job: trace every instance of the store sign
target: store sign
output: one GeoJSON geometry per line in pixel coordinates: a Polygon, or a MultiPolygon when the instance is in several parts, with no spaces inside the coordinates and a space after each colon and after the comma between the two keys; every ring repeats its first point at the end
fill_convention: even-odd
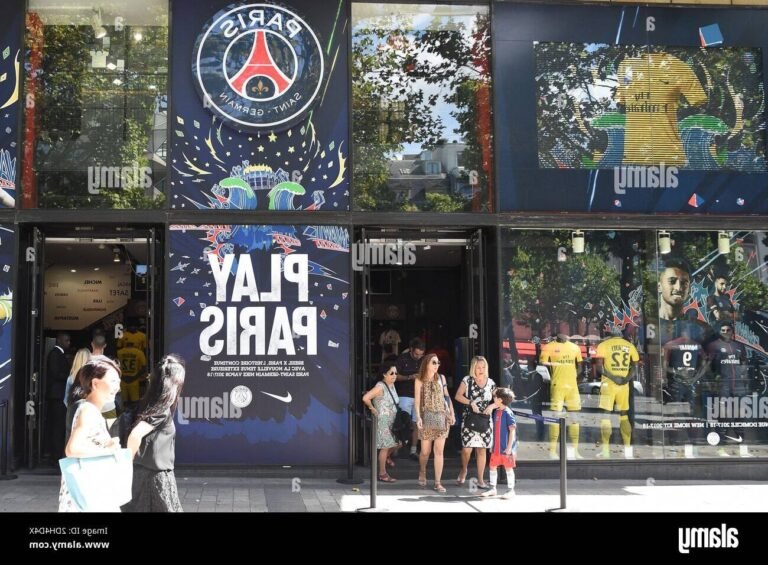
{"type": "Polygon", "coordinates": [[[349,118],[347,110],[349,74],[348,55],[349,24],[347,0],[336,0],[331,4],[299,0],[284,6],[268,4],[232,4],[230,0],[214,0],[206,3],[172,2],[173,31],[171,53],[173,115],[171,119],[170,197],[172,209],[314,211],[321,210],[344,211],[349,209],[349,118]]]}
{"type": "Polygon", "coordinates": [[[171,225],[171,253],[168,260],[167,327],[167,350],[179,352],[186,358],[187,378],[177,419],[178,431],[177,455],[181,462],[203,464],[342,464],[346,462],[347,428],[346,408],[349,401],[350,284],[349,237],[347,228],[330,226],[242,225],[171,225]]]}
{"type": "Polygon", "coordinates": [[[65,266],[53,266],[45,271],[45,309],[44,324],[46,329],[57,330],[82,330],[125,306],[131,297],[131,265],[102,265],[98,272],[90,268],[73,269],[65,266]]]}
{"type": "Polygon", "coordinates": [[[11,380],[13,372],[12,328],[13,310],[13,301],[15,270],[14,252],[15,248],[15,234],[12,225],[0,224],[0,401],[8,399],[11,392],[11,380]]]}
{"type": "Polygon", "coordinates": [[[322,82],[324,70],[323,52],[315,32],[298,16],[285,8],[264,4],[251,4],[219,12],[198,39],[195,50],[194,67],[200,94],[205,106],[236,127],[263,129],[280,128],[301,117],[309,109],[316,98],[322,82]]]}

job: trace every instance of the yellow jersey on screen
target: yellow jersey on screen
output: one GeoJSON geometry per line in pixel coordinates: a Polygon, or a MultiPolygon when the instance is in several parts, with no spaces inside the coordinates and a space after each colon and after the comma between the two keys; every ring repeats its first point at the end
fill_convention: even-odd
{"type": "Polygon", "coordinates": [[[624,105],[626,115],[623,164],[649,166],[663,164],[674,166],[685,166],[687,161],[678,129],[678,109],[682,95],[690,105],[698,105],[706,102],[707,98],[699,80],[691,67],[676,57],[666,53],[651,53],[639,57],[625,58],[619,66],[617,74],[618,85],[617,92],[618,101],[624,105]]]}

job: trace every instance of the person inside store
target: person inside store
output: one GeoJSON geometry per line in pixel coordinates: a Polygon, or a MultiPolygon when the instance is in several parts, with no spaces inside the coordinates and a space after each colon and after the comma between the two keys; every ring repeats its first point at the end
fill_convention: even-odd
{"type": "Polygon", "coordinates": [[[175,439],[176,431],[173,419],[185,380],[185,369],[183,360],[177,355],[167,355],[161,360],[152,376],[147,393],[140,402],[135,425],[128,436],[127,447],[134,456],[134,473],[132,487],[132,501],[122,508],[128,512],[184,512],[179,497],[174,473],[175,461],[175,439]]]}
{"type": "Polygon", "coordinates": [[[125,409],[137,403],[141,398],[140,389],[141,383],[146,380],[146,369],[147,361],[144,352],[140,349],[131,341],[123,341],[124,347],[118,349],[117,356],[122,369],[121,398],[125,409]]]}
{"type": "Polygon", "coordinates": [[[615,407],[619,414],[619,427],[624,447],[624,454],[627,459],[633,458],[633,451],[631,443],[632,427],[629,417],[630,400],[629,389],[631,382],[634,365],[639,362],[639,353],[633,344],[623,338],[621,330],[618,326],[614,326],[611,331],[611,335],[605,339],[597,346],[595,357],[597,373],[601,375],[599,407],[603,414],[600,425],[601,431],[602,450],[597,457],[610,458],[610,439],[612,432],[611,416],[615,407]]]}
{"type": "Polygon", "coordinates": [[[464,406],[461,428],[461,467],[456,484],[463,485],[466,479],[469,461],[474,449],[477,472],[477,487],[483,489],[488,488],[484,480],[484,473],[486,464],[487,450],[492,446],[493,434],[492,423],[490,417],[494,408],[492,404],[493,392],[497,384],[489,378],[487,360],[481,356],[476,356],[471,359],[469,374],[463,378],[455,395],[455,400],[464,406]],[[470,411],[474,414],[483,415],[476,420],[482,423],[483,428],[476,425],[470,426],[468,415],[470,411]]]}
{"type": "MultiPolygon", "coordinates": [[[[550,409],[555,413],[555,417],[565,416],[564,409],[570,412],[579,412],[581,408],[581,403],[577,380],[583,360],[579,346],[570,341],[568,335],[559,332],[554,339],[542,347],[539,360],[543,364],[549,369],[551,375],[550,394],[550,409]]],[[[567,431],[571,445],[567,455],[571,458],[580,459],[579,446],[580,425],[577,418],[570,416],[567,431]]],[[[550,438],[549,455],[551,459],[558,459],[558,444],[560,431],[559,424],[549,424],[550,438]]]]}
{"type": "Polygon", "coordinates": [[[444,461],[443,457],[445,443],[450,427],[455,422],[455,415],[444,376],[438,372],[440,362],[436,355],[428,354],[423,357],[420,367],[418,376],[414,384],[416,424],[421,445],[419,460],[419,468],[418,483],[421,488],[426,487],[426,467],[430,454],[434,449],[434,490],[439,493],[446,493],[445,489],[441,482],[444,461]]]}
{"type": "Polygon", "coordinates": [[[376,449],[378,450],[378,480],[382,482],[393,483],[397,481],[387,473],[387,466],[396,466],[390,456],[398,448],[399,442],[391,430],[397,411],[398,399],[394,384],[397,376],[397,368],[392,362],[388,364],[382,364],[379,373],[379,380],[374,387],[363,396],[363,402],[377,419],[376,449]]]}
{"type": "Polygon", "coordinates": [[[413,427],[410,446],[410,459],[418,460],[417,451],[418,431],[415,425],[416,419],[414,408],[414,396],[415,382],[419,374],[421,364],[425,351],[425,344],[420,338],[416,337],[409,342],[409,348],[400,354],[396,361],[397,373],[396,387],[399,398],[399,405],[400,409],[410,413],[412,417],[413,427]]]}
{"type": "Polygon", "coordinates": [[[68,333],[59,332],[56,337],[55,345],[48,354],[46,361],[46,378],[45,382],[47,417],[47,432],[50,460],[54,463],[63,456],[64,450],[66,407],[62,401],[66,387],[66,383],[70,373],[70,364],[67,358],[67,352],[70,346],[70,337],[68,333]]]}

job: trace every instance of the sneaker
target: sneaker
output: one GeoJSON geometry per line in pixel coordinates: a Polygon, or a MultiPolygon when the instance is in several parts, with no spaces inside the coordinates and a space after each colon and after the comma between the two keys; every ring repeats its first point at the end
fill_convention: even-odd
{"type": "Polygon", "coordinates": [[[721,457],[730,457],[730,454],[724,449],[726,448],[719,448],[717,451],[717,455],[721,457]]]}
{"type": "Polygon", "coordinates": [[[484,498],[496,496],[498,491],[494,488],[492,488],[480,494],[479,496],[484,498]]]}
{"type": "Polygon", "coordinates": [[[505,500],[509,500],[515,497],[515,490],[513,487],[512,489],[508,489],[508,490],[505,494],[501,496],[501,499],[505,500]]]}
{"type": "Polygon", "coordinates": [[[578,460],[583,459],[583,457],[576,448],[572,447],[568,447],[567,450],[567,459],[570,460],[578,460]]]}
{"type": "Polygon", "coordinates": [[[412,451],[409,455],[409,459],[416,461],[420,460],[419,459],[419,457],[417,453],[412,451]]]}
{"type": "Polygon", "coordinates": [[[625,446],[624,449],[624,457],[627,459],[633,459],[633,447],[631,446],[625,446]]]}

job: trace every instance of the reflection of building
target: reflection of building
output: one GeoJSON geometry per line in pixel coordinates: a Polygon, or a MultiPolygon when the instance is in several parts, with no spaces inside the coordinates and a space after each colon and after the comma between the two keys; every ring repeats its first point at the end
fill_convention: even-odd
{"type": "Polygon", "coordinates": [[[423,150],[419,155],[404,155],[399,159],[389,161],[389,177],[387,183],[388,188],[395,193],[397,201],[419,201],[424,199],[427,193],[441,193],[470,198],[472,189],[469,182],[470,176],[464,165],[464,154],[467,144],[459,142],[448,143],[442,139],[432,150],[423,150]]]}

